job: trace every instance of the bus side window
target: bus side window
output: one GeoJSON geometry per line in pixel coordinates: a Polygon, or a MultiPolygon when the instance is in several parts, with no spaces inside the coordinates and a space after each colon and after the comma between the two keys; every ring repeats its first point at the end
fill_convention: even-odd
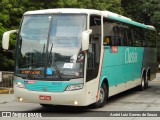
{"type": "Polygon", "coordinates": [[[131,28],[130,28],[128,29],[127,30],[128,42],[128,46],[133,46],[133,32],[131,28]]]}
{"type": "Polygon", "coordinates": [[[141,35],[141,30],[137,28],[135,28],[134,31],[134,43],[133,41],[134,45],[135,46],[139,47],[143,45],[143,39],[141,35]]]}
{"type": "Polygon", "coordinates": [[[145,41],[147,41],[147,46],[150,47],[156,47],[156,32],[154,31],[149,30],[145,30],[145,41]]]}
{"type": "Polygon", "coordinates": [[[124,45],[126,46],[130,45],[129,44],[127,33],[127,29],[124,28],[123,31],[123,37],[124,45]]]}

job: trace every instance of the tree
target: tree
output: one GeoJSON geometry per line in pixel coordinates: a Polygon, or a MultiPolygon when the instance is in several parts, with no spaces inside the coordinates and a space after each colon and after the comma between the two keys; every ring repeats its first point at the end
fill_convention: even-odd
{"type": "Polygon", "coordinates": [[[132,19],[142,23],[149,24],[153,24],[152,20],[150,19],[156,14],[154,13],[160,10],[160,5],[159,7],[160,1],[158,0],[135,0],[137,1],[133,0],[121,0],[121,2],[122,6],[125,11],[125,15],[131,17],[132,19]]]}
{"type": "Polygon", "coordinates": [[[152,25],[156,28],[158,35],[157,39],[158,55],[157,53],[158,57],[158,62],[160,62],[160,33],[159,35],[160,31],[160,11],[159,13],[160,9],[160,1],[158,0],[121,0],[121,3],[123,8],[125,12],[124,14],[129,17],[136,21],[150,25],[152,25]]]}
{"type": "MultiPolygon", "coordinates": [[[[2,38],[2,35],[5,31],[13,29],[18,29],[24,12],[32,10],[48,9],[55,8],[82,8],[91,9],[106,10],[120,14],[122,14],[133,19],[134,20],[142,23],[154,25],[159,33],[160,31],[160,15],[159,10],[160,12],[160,5],[159,7],[160,1],[158,0],[0,0],[0,38],[2,38]]],[[[3,52],[1,46],[0,49],[0,60],[1,64],[0,69],[7,70],[13,70],[14,60],[14,54],[8,53],[3,52]],[[10,64],[6,64],[7,61],[10,64]]],[[[10,47],[13,49],[15,46],[16,41],[14,40],[16,36],[12,36],[10,47]]],[[[1,41],[0,39],[0,43],[1,45],[1,41]]]]}
{"type": "MultiPolygon", "coordinates": [[[[24,12],[31,10],[47,9],[56,8],[86,8],[91,9],[108,10],[118,13],[122,13],[122,11],[121,4],[119,0],[0,0],[0,12],[1,10],[0,17],[0,38],[2,38],[3,33],[8,30],[14,29],[18,29],[20,24],[21,19],[24,12]]],[[[13,70],[14,62],[14,54],[4,52],[0,46],[0,60],[1,64],[0,66],[0,70],[13,70]]],[[[14,49],[16,41],[14,39],[16,38],[13,35],[10,44],[10,48],[13,49],[14,49]]],[[[1,45],[1,40],[0,43],[1,45]]]]}

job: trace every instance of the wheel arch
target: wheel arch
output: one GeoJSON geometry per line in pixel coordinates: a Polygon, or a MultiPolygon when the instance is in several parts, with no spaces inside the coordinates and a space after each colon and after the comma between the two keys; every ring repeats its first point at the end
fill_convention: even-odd
{"type": "Polygon", "coordinates": [[[109,93],[109,84],[108,80],[106,76],[102,77],[102,78],[100,82],[100,86],[98,87],[102,86],[103,83],[106,85],[108,93],[109,93]]]}

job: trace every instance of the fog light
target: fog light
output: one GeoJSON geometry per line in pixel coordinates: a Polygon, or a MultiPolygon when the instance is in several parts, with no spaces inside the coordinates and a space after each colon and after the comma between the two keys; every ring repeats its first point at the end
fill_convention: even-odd
{"type": "Polygon", "coordinates": [[[19,97],[19,101],[22,102],[23,100],[23,98],[19,97]]]}
{"type": "Polygon", "coordinates": [[[78,105],[78,101],[74,101],[74,105],[78,105]]]}

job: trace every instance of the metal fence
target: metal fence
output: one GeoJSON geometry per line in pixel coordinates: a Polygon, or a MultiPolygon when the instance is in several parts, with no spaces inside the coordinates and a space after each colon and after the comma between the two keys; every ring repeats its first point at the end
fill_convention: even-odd
{"type": "Polygon", "coordinates": [[[0,71],[0,90],[4,90],[9,89],[7,90],[12,90],[13,86],[13,79],[14,77],[13,72],[4,71],[0,71]]]}

